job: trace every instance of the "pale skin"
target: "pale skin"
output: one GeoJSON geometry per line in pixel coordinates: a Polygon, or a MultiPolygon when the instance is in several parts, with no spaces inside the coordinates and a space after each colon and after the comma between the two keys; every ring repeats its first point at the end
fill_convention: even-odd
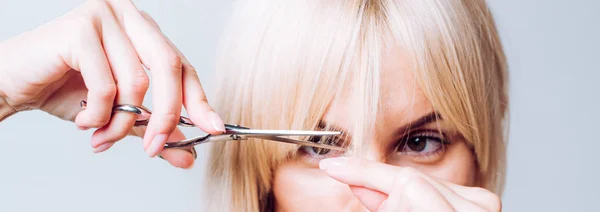
{"type": "MultiPolygon", "coordinates": [[[[412,73],[406,66],[399,51],[394,51],[383,63],[380,88],[382,108],[378,113],[374,136],[363,141],[363,159],[345,157],[343,152],[319,152],[309,147],[300,149],[298,156],[275,169],[273,187],[276,209],[280,211],[462,211],[501,211],[501,204],[497,195],[476,186],[476,166],[474,154],[463,139],[441,119],[434,119],[419,126],[415,121],[435,112],[415,82],[412,73]],[[422,146],[416,145],[410,146],[399,144],[403,138],[411,138],[402,132],[411,132],[413,139],[425,135],[435,138],[420,137],[422,146]],[[450,144],[442,145],[434,139],[445,136],[450,144]],[[411,130],[398,130],[412,123],[411,130]]],[[[335,99],[322,121],[348,132],[352,131],[348,118],[353,114],[350,102],[352,96],[344,95],[335,99]]]]}
{"type": "MultiPolygon", "coordinates": [[[[143,137],[143,147],[151,158],[159,155],[176,167],[191,168],[194,161],[191,153],[185,150],[163,149],[165,142],[186,139],[176,126],[183,105],[191,119],[204,132],[217,135],[224,130],[223,122],[208,103],[200,82],[192,65],[163,34],[151,17],[137,9],[132,2],[124,0],[91,0],[54,21],[16,37],[0,43],[0,121],[21,110],[41,110],[65,120],[73,121],[80,130],[95,129],[91,142],[94,153],[104,152],[128,134],[143,137]],[[133,128],[135,116],[124,113],[111,114],[111,108],[116,104],[141,105],[149,86],[148,77],[142,67],[147,68],[153,77],[153,115],[147,128],[133,128]],[[87,109],[79,108],[79,102],[85,99],[88,103],[87,109]]],[[[277,208],[282,211],[353,211],[376,210],[395,211],[500,211],[500,199],[489,191],[474,187],[476,169],[472,153],[460,136],[452,137],[443,152],[425,157],[397,153],[395,145],[400,138],[397,129],[433,111],[417,87],[411,84],[412,77],[399,60],[389,60],[384,67],[381,86],[383,106],[373,138],[363,142],[369,146],[364,153],[366,159],[345,158],[338,154],[323,160],[314,157],[307,148],[297,158],[278,167],[273,184],[277,208]]],[[[323,121],[349,131],[354,130],[345,125],[344,117],[352,112],[343,103],[352,97],[337,98],[323,121]]],[[[443,132],[453,132],[440,120],[422,125],[419,129],[441,128],[443,132]]]]}
{"type": "Polygon", "coordinates": [[[76,8],[58,19],[16,37],[0,43],[0,99],[3,107],[1,121],[10,114],[25,110],[38,109],[63,119],[74,122],[80,130],[96,128],[90,142],[94,152],[99,153],[107,150],[116,142],[128,135],[143,136],[143,147],[150,157],[160,155],[176,167],[189,168],[193,166],[193,155],[188,151],[171,149],[162,151],[165,143],[185,139],[184,135],[175,127],[184,105],[193,121],[203,131],[212,134],[218,134],[224,130],[223,121],[213,110],[208,103],[194,68],[188,61],[164,35],[151,17],[137,9],[132,2],[124,0],[91,0],[76,8]],[[153,77],[153,114],[147,127],[133,128],[135,116],[128,113],[117,113],[111,116],[111,108],[116,104],[141,105],[149,86],[149,78],[142,67],[147,67],[153,77]],[[78,103],[83,99],[87,100],[87,109],[82,111],[78,103]]]}

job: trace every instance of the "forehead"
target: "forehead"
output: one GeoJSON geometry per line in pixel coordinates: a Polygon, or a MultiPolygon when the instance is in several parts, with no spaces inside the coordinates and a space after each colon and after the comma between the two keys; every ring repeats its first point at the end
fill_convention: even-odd
{"type": "MultiPolygon", "coordinates": [[[[409,67],[406,59],[399,50],[393,50],[382,58],[379,87],[380,95],[375,130],[391,130],[390,127],[398,127],[429,113],[433,112],[433,107],[426,97],[417,81],[413,72],[409,67]]],[[[338,126],[347,130],[352,131],[351,120],[352,116],[355,112],[352,104],[349,104],[354,97],[348,92],[335,98],[324,117],[324,121],[330,124],[338,126]]]]}

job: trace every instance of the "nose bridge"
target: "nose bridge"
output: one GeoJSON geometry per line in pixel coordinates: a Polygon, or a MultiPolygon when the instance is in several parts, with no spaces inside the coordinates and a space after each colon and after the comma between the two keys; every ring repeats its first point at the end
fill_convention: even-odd
{"type": "Polygon", "coordinates": [[[375,139],[371,139],[371,140],[363,145],[362,144],[362,148],[360,151],[360,157],[369,160],[379,162],[385,162],[385,152],[383,152],[381,146],[380,148],[381,142],[375,139]]]}
{"type": "Polygon", "coordinates": [[[375,125],[375,126],[372,132],[367,133],[363,135],[362,139],[357,140],[353,140],[353,142],[362,142],[357,146],[354,147],[357,148],[352,150],[356,152],[352,155],[368,160],[385,163],[387,156],[389,153],[386,149],[386,141],[390,136],[384,130],[385,128],[379,120],[375,125]]]}
{"type": "Polygon", "coordinates": [[[369,147],[368,148],[368,149],[363,155],[364,158],[368,160],[380,162],[384,162],[380,160],[382,159],[380,152],[374,150],[377,148],[369,147]]]}

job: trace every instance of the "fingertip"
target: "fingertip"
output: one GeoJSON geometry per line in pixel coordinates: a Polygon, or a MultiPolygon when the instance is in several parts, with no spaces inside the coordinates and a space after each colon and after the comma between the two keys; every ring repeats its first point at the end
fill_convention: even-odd
{"type": "Polygon", "coordinates": [[[338,157],[334,158],[327,158],[320,161],[319,162],[319,168],[325,171],[332,172],[339,172],[343,171],[348,168],[348,167],[350,163],[350,159],[345,157],[338,157]]]}
{"type": "MultiPolygon", "coordinates": [[[[162,159],[166,160],[170,164],[175,167],[185,169],[189,169],[193,168],[195,161],[194,155],[189,151],[181,149],[163,149],[159,154],[162,159]]],[[[180,141],[186,139],[184,134],[182,133],[180,129],[176,128],[166,141],[169,142],[175,142],[180,141]]]]}
{"type": "Polygon", "coordinates": [[[209,112],[208,116],[214,131],[216,131],[213,133],[218,133],[219,135],[222,131],[223,133],[225,132],[225,128],[224,123],[222,119],[216,112],[212,111],[210,112],[209,112]]]}
{"type": "Polygon", "coordinates": [[[146,129],[143,133],[142,140],[143,138],[143,147],[144,151],[147,151],[152,141],[152,139],[150,129],[149,131],[147,127],[146,129]]]}
{"type": "Polygon", "coordinates": [[[99,153],[103,152],[107,150],[115,144],[113,143],[104,143],[106,144],[102,144],[97,147],[96,146],[93,150],[93,152],[97,154],[98,153],[99,153]]]}
{"type": "Polygon", "coordinates": [[[103,142],[100,135],[98,135],[98,131],[101,129],[95,130],[91,137],[91,144],[93,148],[97,148],[101,145],[108,143],[109,142],[103,142]]]}
{"type": "Polygon", "coordinates": [[[166,149],[160,153],[161,157],[174,167],[185,169],[191,169],[195,166],[195,161],[193,155],[188,151],[181,149],[166,149]]]}
{"type": "Polygon", "coordinates": [[[189,111],[190,118],[199,129],[209,134],[218,135],[226,132],[224,122],[218,114],[212,110],[199,111],[195,110],[189,111]]]}
{"type": "Polygon", "coordinates": [[[92,116],[88,110],[83,110],[85,111],[81,111],[77,116],[76,115],[75,122],[79,129],[80,128],[86,129],[93,128],[100,128],[105,126],[109,123],[110,117],[111,116],[103,117],[99,115],[92,116]]]}
{"type": "Polygon", "coordinates": [[[78,129],[82,130],[86,130],[90,128],[91,127],[87,126],[84,120],[85,120],[85,111],[80,111],[76,116],[74,122],[78,128],[78,129]]]}
{"type": "Polygon", "coordinates": [[[159,135],[155,135],[152,139],[146,151],[149,157],[153,158],[153,157],[157,156],[164,147],[165,142],[166,144],[167,136],[164,134],[157,134],[159,135]]]}

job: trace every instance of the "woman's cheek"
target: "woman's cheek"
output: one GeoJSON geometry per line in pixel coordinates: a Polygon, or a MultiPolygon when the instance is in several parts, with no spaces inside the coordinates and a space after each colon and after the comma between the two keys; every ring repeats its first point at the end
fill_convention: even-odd
{"type": "Polygon", "coordinates": [[[344,208],[347,209],[351,208],[362,209],[362,205],[355,197],[352,193],[348,185],[339,182],[329,177],[321,170],[313,167],[305,162],[297,161],[299,162],[290,162],[283,164],[276,169],[273,182],[273,190],[277,209],[281,211],[336,211],[344,208]]]}

